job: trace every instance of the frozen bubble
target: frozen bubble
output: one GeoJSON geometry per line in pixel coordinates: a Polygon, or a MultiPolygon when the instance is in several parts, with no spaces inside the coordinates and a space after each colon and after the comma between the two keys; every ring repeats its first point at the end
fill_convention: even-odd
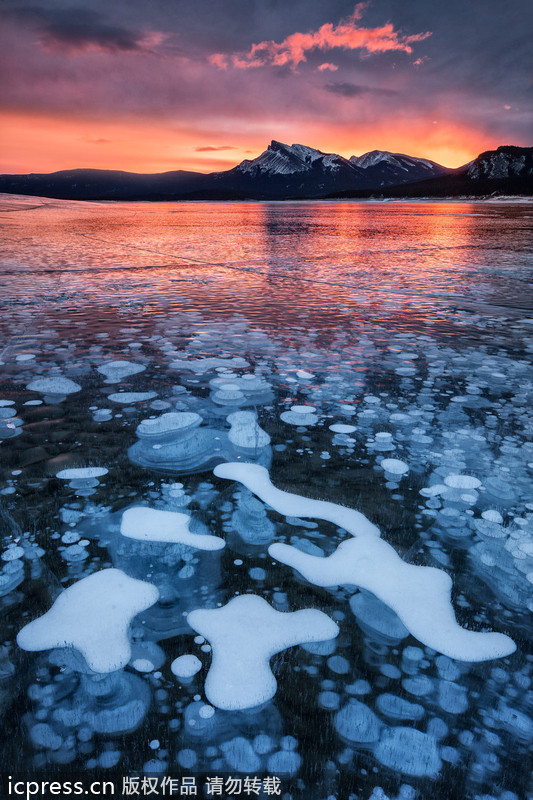
{"type": "Polygon", "coordinates": [[[316,414],[316,407],[312,406],[298,405],[292,405],[290,411],[282,412],[279,417],[285,422],[292,425],[309,427],[316,425],[318,421],[318,417],[316,414]]]}
{"type": "Polygon", "coordinates": [[[346,424],[336,423],[329,426],[329,429],[335,433],[344,434],[349,434],[354,432],[357,430],[356,426],[346,424]]]}
{"type": "Polygon", "coordinates": [[[221,744],[220,748],[223,753],[227,763],[230,768],[238,772],[253,773],[258,772],[261,766],[261,761],[255,752],[250,742],[245,737],[235,737],[235,738],[221,744]]]}
{"type": "Polygon", "coordinates": [[[194,768],[197,762],[197,756],[195,751],[191,749],[188,748],[178,751],[177,758],[178,764],[185,769],[190,769],[194,768]]]}
{"type": "Polygon", "coordinates": [[[336,655],[329,658],[327,662],[328,668],[333,672],[337,674],[342,675],[347,674],[350,670],[350,664],[348,660],[342,656],[336,655]]]}
{"type": "Polygon", "coordinates": [[[108,400],[122,404],[131,404],[150,400],[158,396],[156,392],[123,392],[121,393],[113,393],[108,396],[108,400]]]}
{"type": "Polygon", "coordinates": [[[384,731],[380,741],[374,751],[376,758],[385,766],[411,776],[421,777],[425,776],[436,777],[440,771],[442,764],[434,738],[415,729],[403,727],[393,727],[384,731]]]}
{"type": "Polygon", "coordinates": [[[458,474],[451,474],[444,478],[445,485],[453,489],[476,489],[481,485],[481,481],[473,476],[458,474]]]}
{"type": "Polygon", "coordinates": [[[271,755],[268,759],[267,768],[270,774],[285,776],[294,776],[298,771],[301,764],[301,758],[299,754],[293,751],[281,750],[271,755]]]}
{"type": "Polygon", "coordinates": [[[434,687],[432,679],[424,675],[416,675],[402,680],[402,686],[406,691],[415,696],[420,696],[420,697],[428,695],[432,693],[434,687]]]}
{"type": "Polygon", "coordinates": [[[1,559],[6,562],[11,562],[23,558],[24,554],[24,550],[22,547],[13,545],[7,548],[1,555],[1,559]]]}
{"type": "Polygon", "coordinates": [[[347,704],[335,715],[334,722],[334,727],[343,740],[352,743],[370,743],[378,740],[383,725],[374,713],[364,704],[357,700],[350,698],[347,704]]]}
{"type": "Polygon", "coordinates": [[[185,654],[178,657],[171,663],[171,670],[176,677],[183,679],[191,678],[201,670],[202,666],[202,662],[195,656],[191,654],[185,654]]]}
{"type": "Polygon", "coordinates": [[[51,726],[45,723],[38,723],[31,728],[30,737],[33,745],[39,749],[43,749],[58,750],[63,743],[62,738],[55,732],[51,726]]]}
{"type": "Polygon", "coordinates": [[[143,439],[158,439],[179,432],[191,430],[197,427],[201,423],[202,419],[199,414],[192,412],[167,412],[156,418],[149,418],[142,421],[137,428],[137,435],[143,439]]]}
{"type": "Polygon", "coordinates": [[[248,573],[253,580],[261,581],[265,580],[266,576],[266,570],[260,567],[251,567],[248,573]]]}
{"type": "Polygon", "coordinates": [[[228,437],[232,444],[241,449],[255,451],[270,444],[270,436],[258,425],[255,413],[251,411],[239,411],[228,415],[227,420],[230,424],[231,428],[228,437]]]}
{"type": "Polygon", "coordinates": [[[81,386],[69,379],[62,376],[53,376],[55,377],[41,378],[30,383],[25,387],[29,390],[38,392],[47,395],[57,395],[62,396],[67,395],[81,391],[81,386]]]}
{"type": "Polygon", "coordinates": [[[377,710],[382,714],[392,720],[400,721],[409,720],[413,721],[420,720],[425,714],[424,708],[420,704],[412,703],[399,696],[389,693],[384,693],[377,698],[376,703],[377,710]]]}
{"type": "Polygon", "coordinates": [[[65,480],[81,480],[97,478],[108,474],[108,469],[100,467],[88,467],[86,468],[75,468],[63,470],[56,473],[56,477],[65,480]]]}
{"type": "Polygon", "coordinates": [[[442,679],[439,683],[439,706],[445,711],[452,714],[457,714],[464,713],[468,708],[468,702],[466,688],[452,681],[442,679]]]}
{"type": "Polygon", "coordinates": [[[136,374],[145,370],[145,366],[124,360],[118,360],[116,361],[108,362],[97,368],[98,372],[105,376],[107,383],[116,383],[131,375],[136,374]]]}
{"type": "Polygon", "coordinates": [[[503,518],[501,514],[497,510],[493,509],[488,509],[483,511],[481,515],[483,519],[493,523],[499,524],[503,524],[503,518]]]}
{"type": "Polygon", "coordinates": [[[410,467],[404,462],[397,459],[382,459],[380,466],[385,470],[385,478],[388,480],[395,481],[408,472],[410,467]]]}
{"type": "Polygon", "coordinates": [[[154,664],[150,660],[138,658],[131,662],[134,669],[142,673],[148,673],[154,671],[154,664]]]}
{"type": "Polygon", "coordinates": [[[390,608],[371,594],[360,592],[351,597],[349,602],[350,607],[363,631],[372,637],[389,644],[396,643],[408,636],[408,630],[390,608]]]}
{"type": "Polygon", "coordinates": [[[338,709],[340,705],[340,697],[338,693],[333,691],[328,690],[320,693],[318,697],[318,703],[319,707],[329,711],[333,711],[338,709]]]}
{"type": "Polygon", "coordinates": [[[261,755],[267,754],[267,753],[273,751],[274,745],[272,738],[266,734],[258,734],[253,741],[253,745],[255,752],[261,755]]]}

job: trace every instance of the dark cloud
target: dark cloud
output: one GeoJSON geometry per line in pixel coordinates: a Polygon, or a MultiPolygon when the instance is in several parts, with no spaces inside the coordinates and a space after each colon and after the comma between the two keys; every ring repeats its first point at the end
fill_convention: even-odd
{"type": "Polygon", "coordinates": [[[28,5],[26,8],[12,8],[4,10],[3,15],[21,23],[33,26],[39,34],[39,42],[44,48],[74,52],[95,49],[112,53],[129,52],[146,52],[155,43],[154,39],[161,38],[150,32],[128,28],[116,22],[109,22],[104,15],[90,9],[78,7],[49,9],[28,5]]]}
{"type": "Polygon", "coordinates": [[[221,151],[234,150],[239,148],[233,146],[222,145],[224,146],[204,146],[196,147],[195,150],[197,152],[206,152],[221,151]]]}
{"type": "Polygon", "coordinates": [[[358,97],[364,95],[370,94],[374,96],[391,96],[397,94],[395,90],[365,86],[347,82],[328,82],[323,88],[327,91],[345,97],[358,97]]]}

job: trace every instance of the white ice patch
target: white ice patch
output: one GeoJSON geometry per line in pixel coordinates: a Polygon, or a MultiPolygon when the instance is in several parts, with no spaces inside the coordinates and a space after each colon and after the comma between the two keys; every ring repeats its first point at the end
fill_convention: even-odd
{"type": "Polygon", "coordinates": [[[280,612],[275,610],[262,598],[256,595],[246,594],[234,598],[225,606],[215,609],[196,609],[188,614],[187,619],[191,627],[207,639],[213,647],[213,659],[205,684],[206,697],[214,706],[227,710],[245,709],[264,703],[274,696],[277,686],[276,680],[270,669],[269,660],[275,654],[289,647],[307,642],[314,642],[334,638],[339,634],[338,626],[326,615],[317,609],[306,609],[293,612],[280,612]]]}
{"type": "Polygon", "coordinates": [[[56,473],[56,477],[65,480],[80,480],[97,478],[108,474],[108,469],[97,467],[88,467],[86,468],[75,468],[62,470],[56,473]]]}
{"type": "Polygon", "coordinates": [[[393,609],[410,632],[424,644],[452,658],[468,661],[481,661],[505,656],[515,651],[516,647],[513,641],[504,634],[489,632],[472,632],[458,626],[451,601],[451,579],[444,571],[431,567],[415,566],[402,561],[392,546],[379,538],[379,531],[359,512],[327,502],[308,499],[276,489],[271,483],[266,469],[257,465],[229,463],[217,466],[214,471],[217,476],[240,481],[279,513],[294,516],[311,516],[332,521],[358,537],[343,541],[332,555],[326,558],[309,555],[290,545],[278,543],[269,546],[268,551],[273,558],[294,568],[313,584],[320,586],[355,585],[368,590],[393,609]]]}
{"type": "Polygon", "coordinates": [[[17,637],[18,646],[27,651],[38,651],[61,647],[74,647],[82,653],[91,669],[100,673],[108,673],[122,668],[130,661],[131,653],[128,631],[131,620],[139,613],[156,603],[159,597],[159,590],[149,583],[131,578],[120,570],[111,568],[100,571],[75,583],[60,594],[48,612],[22,628],[17,637]]]}
{"type": "Polygon", "coordinates": [[[222,538],[211,535],[202,535],[193,533],[188,529],[191,519],[187,514],[150,508],[142,506],[136,506],[126,510],[122,516],[120,531],[123,536],[140,541],[161,542],[180,544],[202,550],[221,550],[226,544],[222,538]]]}
{"type": "Polygon", "coordinates": [[[343,528],[355,536],[365,536],[379,537],[380,533],[378,528],[374,525],[361,513],[353,509],[343,507],[331,502],[305,498],[299,495],[282,491],[273,486],[270,480],[268,470],[260,465],[233,462],[222,464],[215,467],[214,474],[218,477],[239,481],[279,513],[291,517],[309,517],[326,520],[343,528]]]}
{"type": "Polygon", "coordinates": [[[345,540],[330,557],[322,558],[308,555],[291,546],[279,543],[269,546],[268,551],[273,558],[294,568],[313,584],[324,587],[351,584],[369,590],[393,610],[413,636],[424,644],[452,658],[467,661],[481,661],[510,655],[516,648],[514,642],[504,634],[467,631],[457,623],[451,602],[452,581],[444,571],[431,567],[416,566],[404,562],[389,544],[380,539],[364,537],[345,540]]]}
{"type": "Polygon", "coordinates": [[[143,371],[146,369],[144,365],[136,364],[132,362],[124,360],[116,360],[118,361],[107,362],[96,369],[101,374],[105,376],[107,383],[116,383],[129,376],[143,371]]]}
{"type": "Polygon", "coordinates": [[[62,376],[56,376],[52,377],[38,379],[26,385],[26,389],[48,395],[67,395],[81,391],[81,386],[73,381],[62,376]]]}

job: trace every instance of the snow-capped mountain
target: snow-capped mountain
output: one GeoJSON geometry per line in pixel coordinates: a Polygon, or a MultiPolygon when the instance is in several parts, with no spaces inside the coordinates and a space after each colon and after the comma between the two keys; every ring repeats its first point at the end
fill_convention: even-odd
{"type": "Polygon", "coordinates": [[[386,151],[373,150],[358,157],[353,155],[349,160],[352,165],[365,170],[376,186],[387,186],[427,179],[447,174],[449,170],[434,162],[429,160],[386,151]]]}
{"type": "Polygon", "coordinates": [[[533,178],[533,148],[523,148],[512,146],[501,146],[495,151],[486,151],[479,156],[468,166],[467,175],[471,180],[487,179],[528,178],[533,178]]]}
{"type": "Polygon", "coordinates": [[[267,149],[259,156],[252,160],[245,160],[235,167],[233,172],[256,177],[260,175],[289,175],[308,172],[313,169],[319,168],[325,171],[337,172],[342,169],[349,170],[351,166],[349,161],[338,155],[324,153],[316,149],[299,144],[287,145],[273,140],[267,149]]]}
{"type": "Polygon", "coordinates": [[[264,152],[252,160],[245,160],[231,170],[213,175],[219,187],[230,188],[259,197],[316,197],[337,191],[374,189],[446,174],[449,170],[433,162],[408,156],[380,151],[373,151],[360,157],[352,156],[349,160],[335,153],[328,153],[300,144],[289,145],[273,140],[264,152]]]}

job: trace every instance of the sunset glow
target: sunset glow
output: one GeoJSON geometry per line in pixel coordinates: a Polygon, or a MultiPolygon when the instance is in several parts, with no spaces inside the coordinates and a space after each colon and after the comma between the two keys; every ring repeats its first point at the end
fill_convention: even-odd
{"type": "Polygon", "coordinates": [[[260,154],[273,138],[290,144],[299,143],[347,157],[378,149],[428,158],[450,167],[459,167],[483,151],[504,144],[528,145],[533,121],[524,97],[523,62],[520,56],[527,44],[519,26],[510,23],[503,33],[487,9],[485,41],[478,45],[469,37],[475,23],[475,12],[466,10],[460,30],[436,10],[429,15],[415,3],[408,15],[398,2],[393,15],[379,3],[336,3],[345,10],[335,14],[321,3],[291,4],[276,15],[256,13],[243,21],[238,12],[241,0],[235,0],[213,17],[202,18],[201,7],[184,18],[164,4],[128,5],[129,16],[120,2],[109,8],[94,0],[84,12],[52,2],[45,8],[15,3],[4,6],[0,46],[4,90],[0,114],[2,142],[1,173],[47,172],[82,167],[148,172],[182,169],[202,172],[223,171],[260,154]],[[496,72],[487,37],[491,33],[513,39],[506,72],[496,72]],[[452,60],[448,46],[452,40],[456,43],[452,60]]]}

